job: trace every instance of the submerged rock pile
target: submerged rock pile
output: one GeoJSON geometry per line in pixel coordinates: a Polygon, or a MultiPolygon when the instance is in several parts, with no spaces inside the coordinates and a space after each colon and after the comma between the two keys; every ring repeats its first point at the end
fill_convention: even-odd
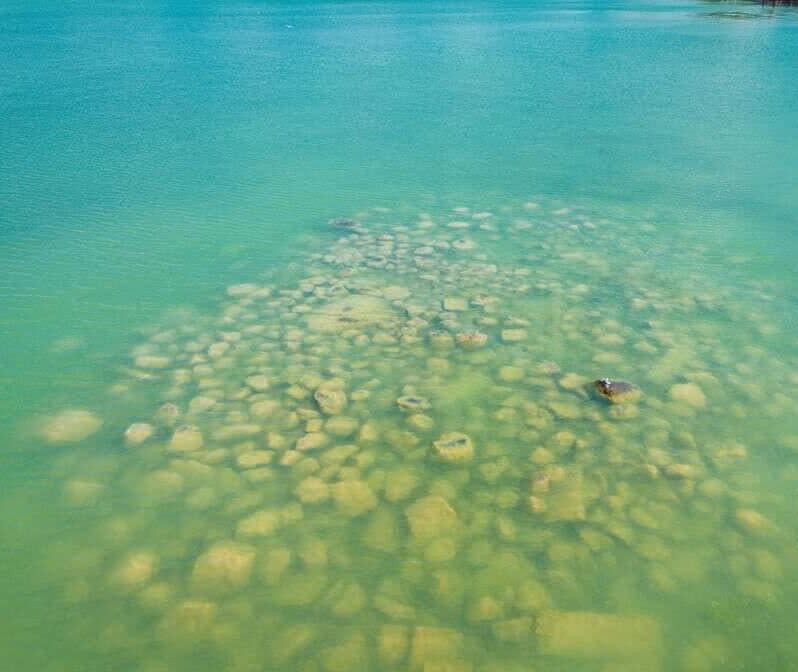
{"type": "MultiPolygon", "coordinates": [[[[453,217],[422,215],[404,224],[371,224],[367,216],[330,222],[339,237],[307,261],[307,274],[294,285],[245,283],[231,286],[211,329],[190,323],[159,331],[133,352],[128,377],[113,388],[121,400],[156,385],[161,400],[148,416],[134,417],[119,437],[121,464],[106,479],[80,473],[77,459],[65,489],[69,503],[87,507],[112,496],[113,512],[95,531],[100,541],[79,552],[67,585],[70,600],[90,600],[111,589],[137,613],[104,630],[103,646],[124,648],[125,638],[152,639],[152,657],[141,669],[183,669],[187,650],[211,650],[225,670],[295,669],[334,672],[381,669],[437,671],[558,669],[663,670],[692,657],[702,637],[670,638],[669,602],[691,588],[737,592],[766,606],[779,603],[784,532],[763,510],[744,468],[749,452],[717,424],[718,413],[740,408],[741,394],[761,402],[764,413],[781,414],[795,403],[755,385],[732,393],[729,385],[746,372],[738,351],[712,336],[720,330],[711,311],[689,327],[683,313],[726,302],[723,293],[676,293],[653,282],[631,247],[612,239],[628,273],[622,285],[595,251],[613,236],[590,218],[528,205],[518,217],[460,210],[453,217]],[[592,381],[609,370],[642,382],[646,389],[613,378],[592,381]],[[506,235],[523,240],[512,255],[500,249],[506,235]]],[[[45,425],[44,435],[54,442],[81,440],[100,429],[100,421],[84,411],[68,411],[45,425]]]]}

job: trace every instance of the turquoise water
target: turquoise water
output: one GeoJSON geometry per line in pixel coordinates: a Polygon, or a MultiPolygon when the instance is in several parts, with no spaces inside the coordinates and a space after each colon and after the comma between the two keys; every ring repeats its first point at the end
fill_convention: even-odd
{"type": "Polygon", "coordinates": [[[796,292],[798,136],[794,128],[798,14],[749,4],[648,2],[114,3],[0,2],[0,525],[0,657],[6,669],[109,670],[776,670],[798,669],[793,627],[798,610],[794,488],[798,474],[796,292]],[[609,405],[585,383],[606,376],[630,380],[643,390],[639,402],[609,405]],[[464,432],[474,455],[448,463],[433,444],[448,432],[464,432]],[[203,435],[203,446],[176,451],[171,434],[186,422],[203,435]],[[346,390],[346,410],[328,414],[313,395],[319,389],[346,390]],[[207,560],[219,543],[229,563],[219,587],[207,560]],[[86,431],[67,436],[52,421],[67,408],[90,412],[65,419],[86,431]],[[154,434],[134,447],[123,436],[132,423],[151,423],[154,434]],[[296,455],[294,443],[320,426],[327,443],[296,455]],[[173,423],[157,412],[167,401],[182,413],[173,423]],[[328,225],[335,216],[357,219],[355,230],[328,225]],[[419,396],[424,408],[401,409],[396,399],[419,396]],[[487,343],[471,349],[463,334],[487,335],[487,343]],[[432,534],[413,526],[418,517],[432,520],[432,534]],[[207,348],[223,341],[230,349],[212,357],[207,348]]]}

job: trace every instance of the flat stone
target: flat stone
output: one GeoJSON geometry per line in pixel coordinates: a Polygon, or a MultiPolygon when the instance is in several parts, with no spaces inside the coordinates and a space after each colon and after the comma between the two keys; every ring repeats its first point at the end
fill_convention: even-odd
{"type": "Polygon", "coordinates": [[[418,486],[420,481],[420,475],[411,469],[401,468],[386,474],[384,487],[386,500],[390,502],[395,502],[407,499],[418,486]]]}
{"type": "Polygon", "coordinates": [[[478,349],[485,346],[489,339],[488,335],[482,332],[476,331],[471,332],[462,332],[457,334],[455,338],[458,345],[462,348],[468,350],[478,349]]]}
{"type": "Polygon", "coordinates": [[[560,386],[564,389],[570,391],[576,391],[582,389],[590,382],[588,378],[575,373],[567,373],[558,381],[560,386]]]}
{"type": "Polygon", "coordinates": [[[344,390],[336,387],[322,385],[318,387],[314,394],[314,398],[322,412],[329,415],[335,415],[341,413],[346,406],[348,401],[347,396],[344,390]]]}
{"type": "Polygon", "coordinates": [[[243,588],[249,581],[255,557],[255,549],[247,545],[227,541],[215,544],[199,557],[195,563],[191,577],[194,588],[201,591],[217,594],[229,593],[243,588]]]}
{"type": "Polygon", "coordinates": [[[129,554],[113,571],[110,577],[110,582],[115,585],[127,589],[138,588],[148,583],[154,575],[156,570],[158,559],[156,555],[149,551],[140,551],[129,554]]]}
{"type": "Polygon", "coordinates": [[[777,530],[776,525],[769,519],[762,514],[752,509],[738,509],[735,513],[735,521],[738,527],[752,536],[762,538],[766,538],[772,536],[777,530]]]}
{"type": "Polygon", "coordinates": [[[133,447],[142,444],[154,434],[155,429],[151,424],[145,423],[133,423],[126,429],[124,436],[126,445],[133,447]]]}
{"type": "Polygon", "coordinates": [[[437,441],[433,442],[433,453],[440,459],[446,462],[454,463],[468,461],[474,458],[474,448],[473,443],[468,435],[458,432],[446,432],[437,441]]]}
{"type": "Polygon", "coordinates": [[[407,654],[409,646],[409,630],[406,626],[398,625],[384,625],[380,627],[377,646],[379,662],[386,667],[396,667],[402,662],[407,654]]]}
{"type": "Polygon", "coordinates": [[[208,637],[218,610],[218,606],[210,601],[194,599],[182,601],[168,609],[163,618],[158,625],[157,633],[160,639],[167,643],[171,644],[176,640],[189,643],[194,643],[208,637]]]}
{"type": "Polygon", "coordinates": [[[444,498],[438,495],[431,495],[418,500],[404,510],[414,539],[418,541],[426,542],[444,536],[450,536],[457,528],[458,519],[455,511],[444,498]]]}
{"type": "Polygon", "coordinates": [[[221,427],[213,432],[212,438],[217,441],[222,441],[222,442],[245,438],[257,435],[262,432],[262,427],[254,423],[234,423],[221,427]]]}
{"type": "Polygon", "coordinates": [[[139,355],[134,362],[138,368],[147,369],[164,369],[171,365],[171,358],[165,356],[147,355],[139,355]]]}
{"type": "Polygon", "coordinates": [[[267,390],[270,386],[270,381],[268,377],[264,375],[254,375],[246,378],[245,383],[255,391],[263,391],[267,390]]]}
{"type": "Polygon", "coordinates": [[[502,341],[506,343],[517,342],[524,341],[527,337],[527,331],[523,329],[505,329],[501,331],[501,335],[502,341]]]}
{"type": "Polygon", "coordinates": [[[327,436],[321,432],[312,432],[304,435],[297,440],[296,445],[296,450],[301,451],[306,451],[320,448],[326,444],[328,440],[327,436]]]}
{"type": "Polygon", "coordinates": [[[413,412],[419,412],[427,410],[432,406],[426,398],[415,395],[406,395],[399,397],[396,401],[397,405],[403,410],[413,412]]]}
{"type": "Polygon", "coordinates": [[[310,625],[306,624],[291,624],[281,631],[275,638],[270,652],[274,662],[283,669],[291,669],[285,667],[286,664],[308,648],[314,640],[318,637],[318,633],[316,629],[310,625]]]}
{"type": "Polygon", "coordinates": [[[324,425],[324,429],[331,435],[339,437],[347,437],[353,435],[359,428],[359,423],[356,418],[344,416],[336,416],[329,419],[324,425]]]}
{"type": "Polygon", "coordinates": [[[409,297],[411,293],[408,288],[399,286],[390,286],[383,289],[382,293],[385,298],[392,301],[395,300],[403,300],[409,297]]]}
{"type": "Polygon", "coordinates": [[[281,517],[278,511],[272,510],[263,510],[254,513],[241,520],[238,524],[236,531],[238,536],[243,537],[260,537],[272,535],[281,525],[281,517]]]}
{"type": "Polygon", "coordinates": [[[648,616],[620,615],[586,612],[564,612],[551,610],[543,612],[537,619],[536,632],[539,651],[543,654],[594,660],[609,659],[634,660],[641,666],[637,669],[659,669],[644,666],[646,662],[658,664],[662,653],[662,635],[658,621],[648,616]]]}
{"type": "Polygon", "coordinates": [[[452,312],[460,312],[468,310],[468,300],[464,298],[454,297],[448,297],[443,300],[442,304],[444,310],[452,312]]]}
{"type": "Polygon", "coordinates": [[[411,670],[427,670],[429,665],[456,660],[461,655],[464,644],[463,634],[453,629],[436,627],[419,627],[414,628],[412,641],[410,666],[411,670]]]}
{"type": "Polygon", "coordinates": [[[199,428],[192,425],[185,425],[176,429],[170,441],[168,449],[174,452],[187,452],[199,450],[203,447],[204,442],[202,433],[199,428]]]}
{"type": "Polygon", "coordinates": [[[295,491],[295,493],[301,502],[307,504],[314,504],[323,502],[329,499],[330,495],[330,489],[328,484],[321,479],[316,477],[308,477],[299,483],[295,491]]]}
{"type": "Polygon", "coordinates": [[[371,513],[361,540],[364,546],[370,549],[386,553],[394,553],[399,549],[401,541],[397,516],[392,510],[382,506],[371,513]]]}
{"type": "Polygon", "coordinates": [[[73,479],[66,482],[64,486],[64,495],[68,504],[79,507],[86,506],[94,506],[106,490],[106,486],[100,483],[83,479],[73,479]]]}
{"type": "Polygon", "coordinates": [[[230,343],[223,341],[212,344],[208,349],[208,356],[212,359],[218,359],[225,355],[230,348],[230,343]]]}
{"type": "Polygon", "coordinates": [[[84,440],[99,430],[103,423],[97,416],[86,410],[75,409],[62,411],[45,422],[42,428],[42,435],[47,442],[56,444],[61,443],[72,443],[84,440]]]}
{"type": "MultiPolygon", "coordinates": [[[[583,480],[581,468],[573,466],[558,471],[558,478],[548,478],[548,490],[543,497],[545,504],[542,514],[545,520],[549,522],[572,522],[585,520],[586,512],[583,494],[583,480]]],[[[530,505],[534,511],[536,502],[530,501],[530,505]]]]}
{"type": "Polygon", "coordinates": [[[226,291],[227,295],[231,297],[239,297],[246,296],[255,292],[258,288],[257,284],[245,283],[238,284],[229,286],[226,291]]]}
{"type": "Polygon", "coordinates": [[[345,515],[349,517],[354,517],[359,516],[375,508],[378,503],[377,497],[366,482],[357,480],[349,480],[336,483],[331,486],[332,495],[338,509],[345,515]]]}
{"type": "Polygon", "coordinates": [[[266,465],[271,463],[274,457],[274,453],[272,451],[260,450],[254,450],[243,453],[237,457],[236,461],[239,467],[243,469],[250,469],[261,466],[266,465]]]}
{"type": "Polygon", "coordinates": [[[260,572],[263,579],[268,585],[274,585],[278,583],[286,570],[291,563],[292,555],[289,549],[282,547],[268,549],[264,555],[260,572]]]}
{"type": "Polygon", "coordinates": [[[677,402],[684,403],[694,408],[703,408],[706,404],[706,397],[700,387],[694,383],[676,384],[670,388],[669,393],[670,398],[677,402]]]}

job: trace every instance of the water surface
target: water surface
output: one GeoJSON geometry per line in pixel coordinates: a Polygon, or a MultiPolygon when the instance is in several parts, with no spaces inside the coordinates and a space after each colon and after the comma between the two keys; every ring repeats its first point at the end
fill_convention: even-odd
{"type": "Polygon", "coordinates": [[[0,269],[0,349],[2,658],[16,669],[59,670],[485,669],[789,670],[798,667],[791,631],[795,618],[796,340],[796,137],[793,127],[798,26],[793,10],[729,5],[753,19],[726,16],[715,3],[626,2],[144,3],[32,3],[0,2],[0,269]],[[644,391],[636,404],[610,405],[584,384],[603,375],[632,380],[644,391]],[[66,409],[86,409],[103,425],[73,442],[50,423],[66,409]],[[449,431],[467,435],[474,455],[452,464],[438,456],[433,443],[449,431]],[[214,586],[203,570],[218,548],[241,574],[214,586]],[[176,452],[172,435],[184,423],[199,428],[203,446],[176,452]],[[345,390],[346,407],[331,415],[314,396],[319,389],[345,390]],[[295,443],[321,425],[326,443],[294,457],[295,443]],[[133,448],[123,434],[132,423],[150,423],[154,434],[133,448]],[[428,535],[412,525],[419,510],[443,526],[428,535]],[[355,230],[327,225],[334,216],[355,218],[355,230]],[[180,409],[175,421],[157,412],[166,402],[180,409]],[[418,396],[421,408],[401,408],[396,399],[418,396]]]}

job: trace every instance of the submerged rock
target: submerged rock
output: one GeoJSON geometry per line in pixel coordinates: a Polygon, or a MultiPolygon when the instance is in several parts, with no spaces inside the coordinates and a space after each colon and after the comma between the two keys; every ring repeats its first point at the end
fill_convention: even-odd
{"type": "Polygon", "coordinates": [[[248,545],[225,541],[215,544],[196,560],[191,577],[193,587],[197,590],[217,594],[222,594],[232,592],[243,588],[249,581],[255,557],[255,549],[248,545]]]}
{"type": "Polygon", "coordinates": [[[419,626],[414,629],[411,648],[411,669],[416,670],[445,669],[460,670],[457,666],[458,660],[464,646],[464,636],[460,632],[448,628],[419,626]]]}
{"type": "Polygon", "coordinates": [[[199,450],[203,447],[204,442],[202,433],[197,426],[189,425],[184,425],[175,430],[169,445],[169,450],[176,452],[187,452],[199,450]]]}
{"type": "Polygon", "coordinates": [[[345,515],[351,517],[359,516],[375,508],[378,503],[377,497],[366,482],[357,480],[349,480],[336,483],[331,486],[331,490],[332,496],[339,510],[345,515]]]}
{"type": "Polygon", "coordinates": [[[397,405],[403,410],[414,412],[418,412],[428,410],[431,406],[429,401],[422,397],[414,395],[406,395],[399,397],[396,401],[397,405]]]}
{"type": "Polygon", "coordinates": [[[152,436],[155,430],[153,426],[147,423],[134,423],[129,426],[124,434],[125,442],[128,446],[137,446],[143,443],[152,436]]]}
{"type": "Polygon", "coordinates": [[[321,386],[314,392],[314,398],[322,412],[329,415],[335,415],[341,413],[347,405],[347,395],[343,389],[333,388],[329,386],[321,386]]]}
{"type": "Polygon", "coordinates": [[[419,500],[405,509],[405,513],[414,539],[418,541],[425,542],[444,536],[449,536],[456,530],[458,521],[456,512],[443,497],[436,495],[430,495],[419,500]]]}
{"type": "Polygon", "coordinates": [[[458,432],[447,432],[440,437],[437,441],[433,442],[433,450],[435,455],[441,460],[454,463],[468,461],[474,458],[474,447],[470,437],[465,434],[458,432]]]}
{"type": "Polygon", "coordinates": [[[462,332],[457,334],[455,338],[458,345],[464,349],[477,349],[486,345],[488,341],[488,335],[482,332],[476,331],[471,332],[462,332]]]}
{"type": "Polygon", "coordinates": [[[77,409],[63,411],[47,420],[42,427],[42,435],[47,442],[56,444],[63,443],[72,443],[84,440],[99,430],[103,423],[98,417],[89,411],[77,409]]]}
{"type": "Polygon", "coordinates": [[[340,217],[338,218],[333,218],[328,221],[328,225],[335,228],[348,229],[358,228],[361,224],[356,220],[350,218],[340,217]]]}
{"type": "Polygon", "coordinates": [[[688,405],[694,408],[703,408],[706,404],[706,397],[700,387],[694,383],[685,383],[672,386],[669,391],[669,396],[674,400],[688,405]]]}
{"type": "Polygon", "coordinates": [[[334,300],[307,314],[306,320],[309,330],[316,332],[342,332],[350,330],[358,330],[374,325],[379,325],[384,328],[392,325],[397,320],[397,314],[385,299],[367,295],[351,295],[346,297],[334,300]]]}

